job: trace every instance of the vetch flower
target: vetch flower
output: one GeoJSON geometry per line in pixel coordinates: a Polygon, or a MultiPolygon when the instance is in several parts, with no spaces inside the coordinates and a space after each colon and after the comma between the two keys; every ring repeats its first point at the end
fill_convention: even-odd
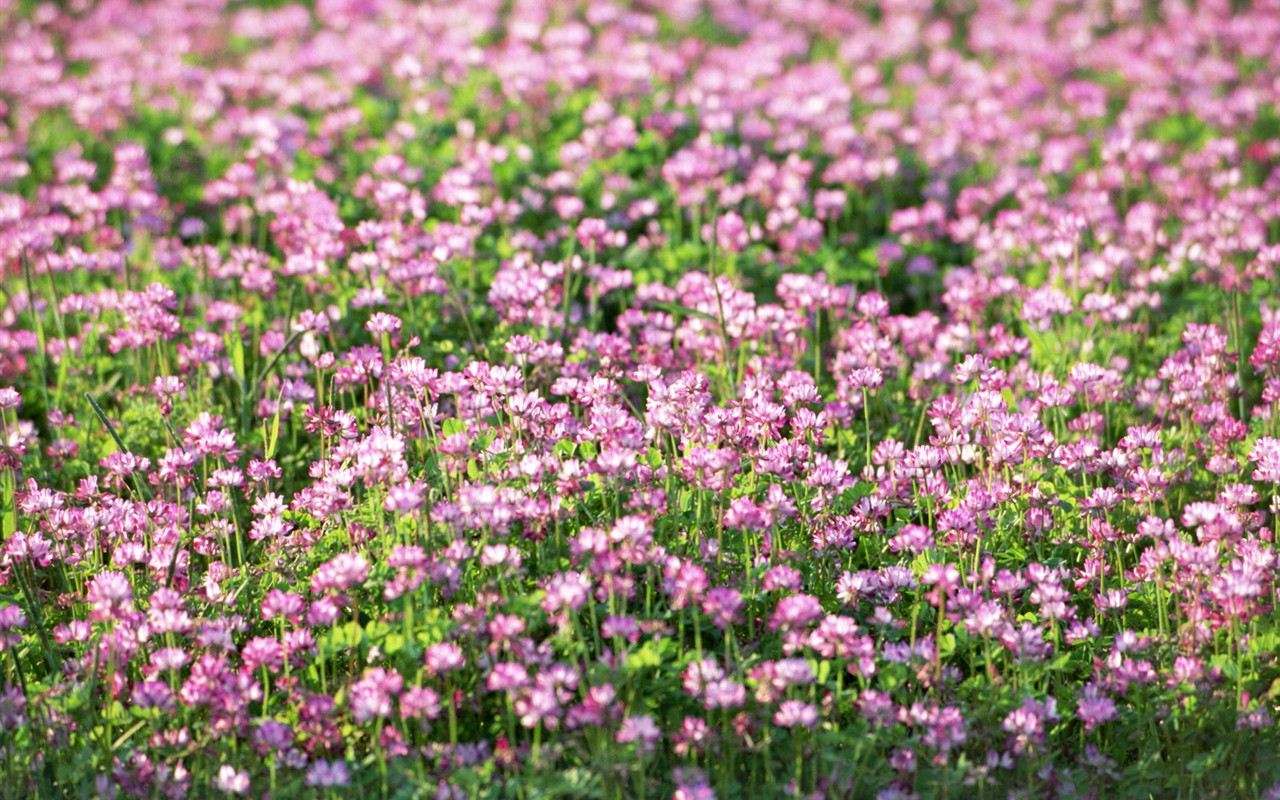
{"type": "Polygon", "coordinates": [[[624,719],[614,738],[620,744],[634,743],[640,752],[647,755],[653,752],[661,735],[661,731],[656,725],[652,717],[648,715],[641,715],[637,716],[629,716],[624,719]]]}
{"type": "Polygon", "coordinates": [[[250,787],[250,779],[248,773],[243,770],[238,770],[230,765],[224,764],[219,769],[213,780],[214,788],[226,794],[237,795],[247,794],[250,787]]]}
{"type": "Polygon", "coordinates": [[[306,774],[304,783],[308,786],[322,788],[341,787],[349,784],[350,776],[345,762],[337,760],[333,761],[317,760],[311,765],[306,774]]]}
{"type": "Polygon", "coordinates": [[[94,577],[89,583],[87,600],[91,607],[91,618],[96,621],[104,621],[121,618],[126,612],[132,611],[133,592],[129,580],[123,573],[115,571],[105,571],[94,577]]]}
{"type": "Polygon", "coordinates": [[[796,700],[789,700],[782,703],[773,718],[774,723],[780,726],[789,728],[798,726],[806,728],[812,728],[817,724],[818,714],[816,707],[811,704],[796,700]]]}

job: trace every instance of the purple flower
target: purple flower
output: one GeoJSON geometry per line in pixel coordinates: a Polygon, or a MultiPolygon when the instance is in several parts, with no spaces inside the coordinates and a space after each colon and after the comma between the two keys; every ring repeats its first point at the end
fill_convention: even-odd
{"type": "Polygon", "coordinates": [[[1104,695],[1098,684],[1090,682],[1084,686],[1079,695],[1076,715],[1084,724],[1086,733],[1091,733],[1097,726],[1117,718],[1117,710],[1112,699],[1104,695]]]}
{"type": "Polygon", "coordinates": [[[1022,707],[1015,710],[1006,716],[1001,725],[1002,729],[1011,735],[1011,749],[1014,754],[1019,756],[1027,753],[1045,741],[1045,723],[1059,719],[1056,710],[1056,700],[1050,696],[1044,705],[1031,698],[1026,698],[1022,707]]]}
{"type": "Polygon", "coordinates": [[[163,711],[170,709],[173,705],[173,693],[168,685],[161,681],[149,680],[138,683],[134,688],[132,694],[132,701],[135,706],[142,709],[154,708],[163,711]]]}
{"type": "Polygon", "coordinates": [[[712,618],[712,623],[722,630],[728,626],[738,621],[744,602],[740,594],[737,590],[725,587],[716,587],[708,590],[702,604],[702,612],[712,618]]]}
{"type": "MultiPolygon", "coordinates": [[[[23,640],[22,635],[16,632],[27,628],[27,620],[25,612],[17,605],[0,606],[0,651],[20,645],[23,640]]],[[[63,637],[58,637],[61,644],[63,637]]]]}
{"type": "Polygon", "coordinates": [[[341,761],[316,760],[308,770],[305,777],[305,782],[307,786],[323,788],[346,786],[349,782],[349,774],[346,764],[341,761]]]}

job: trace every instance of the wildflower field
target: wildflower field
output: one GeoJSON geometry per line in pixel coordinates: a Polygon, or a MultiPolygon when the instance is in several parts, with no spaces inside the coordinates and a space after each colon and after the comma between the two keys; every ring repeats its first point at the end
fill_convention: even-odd
{"type": "Polygon", "coordinates": [[[1280,798],[1280,628],[1275,537],[1280,500],[1280,2],[705,0],[316,0],[305,5],[265,0],[0,0],[0,798],[366,797],[371,798],[1280,798]]]}

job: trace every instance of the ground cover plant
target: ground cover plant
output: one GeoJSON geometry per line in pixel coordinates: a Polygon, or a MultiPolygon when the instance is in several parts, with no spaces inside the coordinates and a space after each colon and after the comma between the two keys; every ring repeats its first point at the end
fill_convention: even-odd
{"type": "Polygon", "coordinates": [[[543,0],[240,2],[217,0],[0,1],[0,785],[4,797],[673,797],[1280,797],[1280,676],[1275,534],[1280,505],[1280,3],[893,1],[873,6],[821,0],[543,0]]]}

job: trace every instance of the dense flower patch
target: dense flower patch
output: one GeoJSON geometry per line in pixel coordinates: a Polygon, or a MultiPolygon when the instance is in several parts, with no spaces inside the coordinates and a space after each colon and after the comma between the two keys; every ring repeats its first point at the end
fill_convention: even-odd
{"type": "Polygon", "coordinates": [[[304,5],[185,0],[48,3],[0,1],[0,535],[0,746],[4,797],[392,796],[397,797],[1280,797],[1280,641],[1275,534],[1280,507],[1280,4],[897,0],[860,8],[838,0],[467,1],[323,0],[304,5]]]}

